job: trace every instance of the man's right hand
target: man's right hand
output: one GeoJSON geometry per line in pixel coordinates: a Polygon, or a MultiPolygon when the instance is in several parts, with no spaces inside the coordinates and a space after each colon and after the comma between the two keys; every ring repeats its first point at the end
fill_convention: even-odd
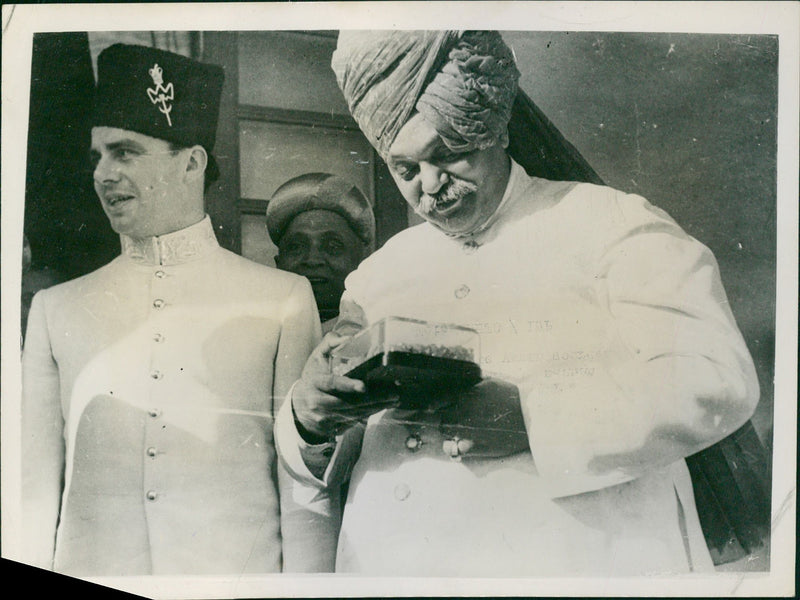
{"type": "Polygon", "coordinates": [[[330,371],[330,352],[350,338],[329,333],[311,354],[292,393],[292,406],[299,432],[306,441],[312,443],[321,443],[341,433],[350,427],[365,420],[371,415],[384,409],[396,406],[398,402],[397,393],[366,394],[366,387],[362,381],[334,374],[330,371]]]}

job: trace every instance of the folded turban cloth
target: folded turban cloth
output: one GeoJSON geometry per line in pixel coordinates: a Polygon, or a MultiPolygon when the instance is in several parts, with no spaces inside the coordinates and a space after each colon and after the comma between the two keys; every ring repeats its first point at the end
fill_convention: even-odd
{"type": "Polygon", "coordinates": [[[512,52],[497,31],[341,31],[332,60],[332,67],[351,113],[364,134],[382,158],[386,158],[396,135],[416,110],[430,123],[451,150],[461,152],[484,149],[500,141],[509,141],[508,154],[531,175],[556,180],[602,182],[598,175],[533,102],[518,86],[519,73],[512,52]]]}
{"type": "Polygon", "coordinates": [[[519,74],[511,52],[497,31],[458,32],[454,31],[344,31],[339,34],[338,44],[332,60],[332,66],[351,113],[368,139],[384,159],[398,132],[416,109],[433,126],[451,150],[461,152],[485,149],[504,138],[517,88],[519,74]]]}
{"type": "Polygon", "coordinates": [[[369,247],[375,240],[375,217],[370,203],[359,189],[355,185],[344,178],[327,173],[308,173],[291,179],[280,186],[275,192],[269,202],[266,214],[268,232],[273,242],[278,245],[291,222],[300,213],[313,210],[327,210],[338,214],[346,220],[356,235],[369,247]]]}

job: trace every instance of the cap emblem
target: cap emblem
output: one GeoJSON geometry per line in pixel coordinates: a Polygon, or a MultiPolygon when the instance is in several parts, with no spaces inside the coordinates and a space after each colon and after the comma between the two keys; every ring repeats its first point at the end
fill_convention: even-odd
{"type": "Polygon", "coordinates": [[[164,86],[163,83],[163,69],[156,63],[148,71],[156,87],[147,89],[147,93],[151,103],[158,106],[159,111],[163,113],[166,117],[170,128],[172,124],[170,116],[172,105],[166,102],[174,100],[174,88],[171,82],[164,86]]]}

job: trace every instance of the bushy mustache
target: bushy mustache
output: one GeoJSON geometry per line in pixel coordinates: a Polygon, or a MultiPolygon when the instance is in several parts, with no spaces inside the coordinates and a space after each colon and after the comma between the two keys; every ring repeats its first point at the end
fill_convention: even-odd
{"type": "Polygon", "coordinates": [[[478,188],[476,184],[460,179],[451,177],[447,185],[439,190],[436,194],[431,194],[423,193],[418,204],[414,209],[416,213],[423,217],[433,212],[438,203],[452,203],[476,192],[478,188]]]}

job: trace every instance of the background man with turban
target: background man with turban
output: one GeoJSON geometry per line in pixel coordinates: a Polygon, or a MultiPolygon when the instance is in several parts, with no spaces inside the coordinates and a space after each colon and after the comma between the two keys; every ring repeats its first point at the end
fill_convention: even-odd
{"type": "Polygon", "coordinates": [[[727,304],[713,255],[662,211],[641,198],[595,184],[597,177],[517,88],[518,73],[511,52],[497,32],[341,32],[332,65],[354,118],[388,165],[403,196],[426,222],[397,234],[347,278],[338,325],[314,352],[276,420],[276,444],[292,476],[323,497],[349,479],[336,560],[336,571],[378,574],[479,576],[658,574],[698,571],[713,568],[698,520],[686,457],[732,433],[752,415],[759,393],[754,366],[727,304]],[[398,405],[398,394],[367,394],[364,383],[329,372],[330,351],[350,335],[390,315],[473,327],[479,332],[483,381],[467,392],[427,399],[431,406],[415,411],[398,405]]]}
{"type": "Polygon", "coordinates": [[[254,263],[221,248],[204,208],[204,187],[213,174],[213,150],[223,78],[222,68],[153,48],[115,44],[100,53],[92,133],[93,178],[99,201],[121,241],[122,254],[95,272],[37,293],[32,301],[23,356],[22,459],[23,561],[77,576],[92,576],[262,573],[280,571],[282,560],[277,458],[272,439],[273,400],[284,398],[321,334],[310,285],[305,279],[254,263]]]}
{"type": "Polygon", "coordinates": [[[335,324],[346,276],[355,269],[373,246],[375,234],[375,218],[369,202],[355,185],[337,176],[326,173],[308,173],[291,179],[280,186],[270,200],[266,214],[268,232],[272,241],[279,248],[275,261],[277,268],[304,276],[310,281],[322,322],[323,333],[330,331],[335,324]]]}

